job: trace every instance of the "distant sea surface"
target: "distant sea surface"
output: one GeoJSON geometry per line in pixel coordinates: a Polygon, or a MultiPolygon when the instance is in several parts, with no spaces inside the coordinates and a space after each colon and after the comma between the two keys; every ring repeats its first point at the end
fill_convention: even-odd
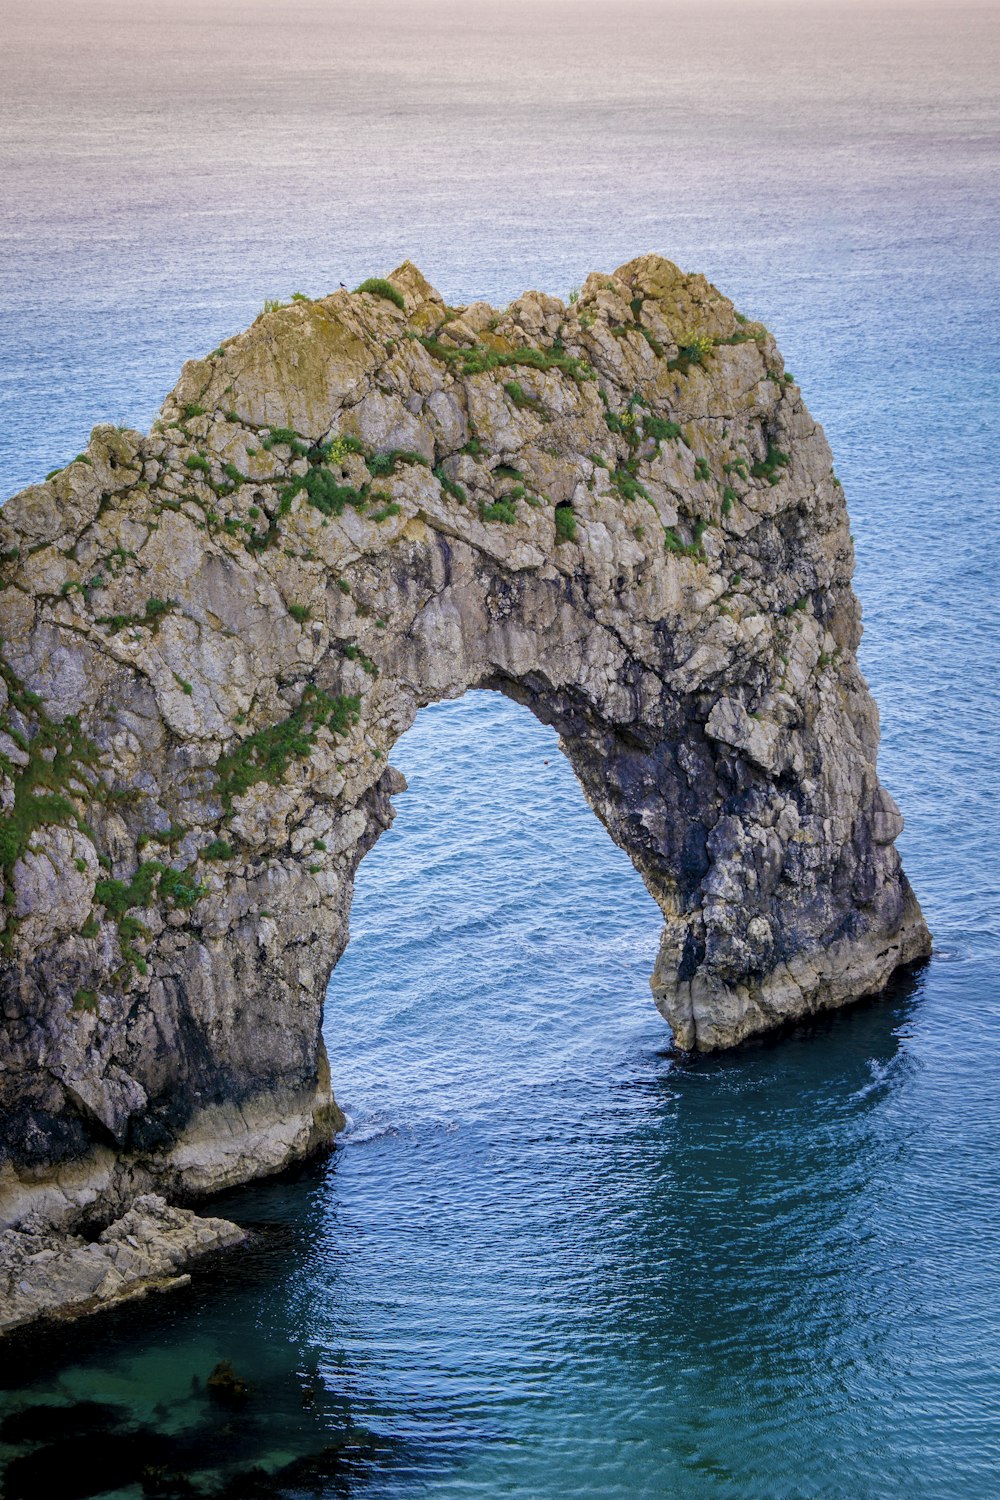
{"type": "MultiPolygon", "coordinates": [[[[67,1331],[0,1365],[0,1422],[30,1403],[108,1402],[179,1450],[198,1485],[219,1484],[240,1465],[276,1466],[337,1441],[348,1421],[379,1439],[378,1451],[304,1494],[531,1500],[992,1500],[1000,1491],[1000,1032],[997,748],[1000,190],[1000,13],[996,7],[674,3],[304,3],[0,2],[0,494],[9,494],[75,455],[99,419],[147,427],[182,363],[251,321],[266,297],[324,293],[413,258],[452,304],[481,296],[502,304],[528,286],[559,293],[650,248],[708,275],[746,314],[766,320],[831,441],[852,516],[866,629],[861,659],[882,711],[881,774],[908,818],[900,849],[935,936],[936,957],[886,997],[721,1059],[679,1059],[647,990],[660,919],[639,878],[588,810],[552,734],[507,700],[482,692],[426,709],[393,753],[409,780],[395,824],[361,866],[349,948],[330,985],[326,1024],[335,1088],[350,1123],[333,1157],[291,1178],[230,1195],[221,1210],[262,1227],[261,1249],[187,1294],[67,1331]],[[222,1357],[253,1383],[249,1405],[233,1414],[206,1402],[203,1379],[222,1357]]],[[[92,1477],[71,1445],[59,1495],[139,1500],[139,1485],[92,1477]]],[[[0,1427],[0,1462],[41,1452],[10,1424],[0,1427]]]]}

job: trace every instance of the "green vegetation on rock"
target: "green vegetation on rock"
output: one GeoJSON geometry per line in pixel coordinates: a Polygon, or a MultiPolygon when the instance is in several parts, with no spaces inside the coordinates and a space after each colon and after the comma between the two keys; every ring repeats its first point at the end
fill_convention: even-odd
{"type": "Polygon", "coordinates": [[[480,508],[481,519],[485,522],[500,522],[506,524],[514,524],[517,519],[514,500],[505,495],[494,502],[482,504],[480,508]]]}
{"type": "Polygon", "coordinates": [[[577,520],[571,502],[561,502],[556,506],[554,515],[557,543],[576,541],[577,531],[577,520]]]}
{"type": "Polygon", "coordinates": [[[432,357],[455,368],[463,375],[477,375],[497,369],[520,366],[541,371],[557,369],[579,383],[594,378],[594,372],[584,360],[558,351],[526,346],[510,350],[503,350],[478,344],[470,347],[457,347],[446,345],[431,337],[422,337],[418,340],[432,357]]]}
{"type": "Polygon", "coordinates": [[[151,597],[147,602],[142,615],[124,615],[120,614],[98,617],[95,623],[108,626],[114,633],[127,627],[148,628],[155,630],[164,617],[178,607],[176,601],[151,597]]]}
{"type": "MultiPolygon", "coordinates": [[[[97,759],[97,747],[84,735],[78,719],[71,716],[56,724],[44,711],[40,697],[24,687],[7,662],[0,660],[0,674],[6,687],[10,707],[33,725],[34,733],[28,737],[4,715],[0,727],[20,752],[18,759],[0,752],[0,768],[13,782],[13,803],[0,819],[0,866],[4,874],[5,900],[12,894],[11,877],[14,864],[29,850],[33,833],[47,825],[77,826],[81,819],[74,797],[98,796],[101,790],[92,769],[97,759]]],[[[9,918],[5,941],[13,924],[9,918]]]]}
{"type": "Polygon", "coordinates": [[[683,442],[680,424],[650,415],[646,415],[643,419],[643,433],[644,437],[653,439],[658,443],[669,440],[683,442]]]}
{"type": "Polygon", "coordinates": [[[690,543],[684,541],[675,527],[664,527],[664,548],[667,553],[691,558],[701,561],[705,561],[705,553],[702,544],[702,537],[708,525],[703,521],[699,521],[695,524],[693,539],[690,543]]]}
{"type": "Polygon", "coordinates": [[[223,861],[233,858],[233,850],[231,844],[224,839],[216,838],[202,851],[202,857],[207,860],[223,861]]]}
{"type": "Polygon", "coordinates": [[[231,809],[232,801],[260,781],[272,783],[279,782],[293,761],[308,758],[321,729],[326,728],[335,736],[342,736],[357,721],[361,701],[355,696],[331,695],[312,684],[307,684],[298,707],[285,719],[274,725],[256,732],[219,759],[215,768],[219,795],[227,811],[231,809]]]}
{"type": "Polygon", "coordinates": [[[461,503],[465,503],[467,499],[466,491],[460,483],[449,478],[442,467],[439,465],[434,468],[433,472],[443,490],[461,503]]]}
{"type": "Polygon", "coordinates": [[[617,469],[611,475],[611,482],[626,502],[631,502],[639,498],[649,499],[649,493],[643,484],[627,469],[617,469]]]}
{"type": "Polygon", "coordinates": [[[367,293],[387,300],[393,304],[400,310],[405,312],[405,301],[399,290],[389,281],[383,278],[368,278],[355,289],[356,293],[367,293]]]}
{"type": "Polygon", "coordinates": [[[780,470],[790,464],[790,458],[788,454],[777,448],[769,441],[765,458],[753,465],[750,471],[752,477],[766,479],[770,485],[775,485],[780,481],[781,475],[780,470]]]}
{"type": "Polygon", "coordinates": [[[519,381],[507,381],[503,387],[516,408],[523,410],[530,410],[544,420],[548,420],[548,414],[543,402],[526,391],[519,381]]]}

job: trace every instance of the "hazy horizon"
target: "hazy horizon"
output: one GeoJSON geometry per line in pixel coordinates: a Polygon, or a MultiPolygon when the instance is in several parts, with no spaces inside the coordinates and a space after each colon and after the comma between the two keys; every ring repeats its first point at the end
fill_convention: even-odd
{"type": "Polygon", "coordinates": [[[0,3],[0,172],[5,208],[0,236],[0,325],[8,352],[0,376],[8,424],[0,439],[0,489],[6,494],[80,448],[79,386],[90,388],[86,425],[104,419],[147,425],[183,361],[249,322],[267,297],[322,293],[413,259],[452,302],[480,296],[505,301],[531,285],[563,294],[586,275],[652,249],[707,275],[782,331],[782,308],[760,299],[762,247],[785,264],[790,308],[806,275],[836,283],[843,256],[886,251],[904,223],[909,237],[895,254],[900,273],[929,234],[946,250],[959,215],[997,216],[999,16],[984,9],[931,6],[794,4],[784,0],[698,5],[692,0],[492,0],[474,5],[425,0],[418,4],[239,3],[148,5],[38,3],[28,10],[0,3]],[[49,407],[48,452],[35,451],[38,402],[49,407]],[[43,364],[78,390],[54,398],[43,364]]]}

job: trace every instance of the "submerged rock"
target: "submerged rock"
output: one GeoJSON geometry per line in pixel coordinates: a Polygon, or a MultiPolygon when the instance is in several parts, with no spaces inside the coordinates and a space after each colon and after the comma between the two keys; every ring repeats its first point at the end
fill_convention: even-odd
{"type": "Polygon", "coordinates": [[[895,968],[929,952],[929,936],[893,844],[902,819],[877,777],[878,714],[856,663],[860,627],[847,511],[828,448],[766,328],[746,320],[705,280],[651,255],[588,279],[573,305],[530,291],[501,313],[482,303],[451,309],[410,264],[370,290],[277,308],[184,372],[149,435],[99,426],[78,461],[11,500],[0,514],[0,853],[4,1038],[0,1070],[0,1223],[34,1212],[53,1224],[126,1203],[142,1188],[203,1193],[278,1169],[326,1143],[340,1124],[319,1029],[325,984],[344,947],[356,865],[392,819],[391,795],[404,787],[387,756],[422,705],[481,686],[504,692],[556,728],[591,806],[637,867],[665,917],[653,993],[681,1048],[713,1049],[882,988],[895,968]]]}
{"type": "Polygon", "coordinates": [[[229,1360],[222,1360],[214,1366],[206,1382],[208,1392],[212,1398],[221,1404],[231,1406],[244,1406],[250,1396],[250,1384],[237,1374],[229,1360]]]}
{"type": "MultiPolygon", "coordinates": [[[[313,1433],[280,1431],[276,1445],[283,1461],[274,1462],[275,1430],[265,1422],[228,1413],[224,1425],[216,1418],[178,1426],[172,1421],[161,1428],[129,1424],[127,1409],[82,1401],[66,1407],[54,1403],[26,1408],[4,1423],[4,1442],[31,1445],[7,1459],[2,1475],[4,1500],[40,1500],[51,1495],[77,1500],[138,1486],[142,1494],[164,1500],[249,1500],[316,1494],[352,1494],[355,1480],[393,1462],[399,1445],[358,1426],[347,1416],[331,1432],[328,1414],[313,1433]],[[301,1447],[305,1449],[289,1461],[284,1455],[301,1447]],[[322,1437],[322,1447],[311,1448],[316,1437],[322,1437]]],[[[221,1375],[221,1388],[246,1387],[225,1360],[212,1373],[221,1375]]]]}
{"type": "Polygon", "coordinates": [[[23,1407],[7,1415],[0,1424],[0,1442],[11,1444],[46,1442],[106,1432],[123,1425],[128,1417],[127,1409],[117,1405],[89,1400],[84,1400],[67,1405],[54,1402],[39,1403],[23,1407]]]}
{"type": "Polygon", "coordinates": [[[43,1496],[59,1496],[61,1500],[85,1500],[89,1497],[117,1491],[141,1480],[144,1471],[158,1463],[170,1448],[169,1438],[151,1431],[150,1430],[71,1437],[12,1458],[7,1464],[3,1474],[5,1500],[37,1500],[43,1496]]]}

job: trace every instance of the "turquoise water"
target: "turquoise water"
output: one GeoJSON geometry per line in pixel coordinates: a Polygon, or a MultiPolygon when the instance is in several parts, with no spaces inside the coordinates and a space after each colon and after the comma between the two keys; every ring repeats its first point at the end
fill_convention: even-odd
{"type": "MultiPolygon", "coordinates": [[[[414,257],[450,298],[506,299],[528,284],[559,292],[649,246],[708,273],[747,312],[767,320],[832,443],[851,510],[866,628],[862,659],[883,714],[882,774],[908,817],[900,847],[937,941],[934,960],[884,998],[724,1059],[678,1059],[647,992],[659,921],[640,880],[591,815],[551,733],[506,699],[482,693],[425,710],[392,757],[410,779],[395,824],[361,865],[349,947],[331,982],[326,1024],[335,1087],[350,1123],[335,1154],[294,1177],[229,1195],[220,1210],[259,1227],[257,1248],[184,1293],[0,1356],[0,1462],[46,1452],[1,1423],[32,1403],[110,1402],[97,1448],[66,1438],[59,1495],[140,1496],[111,1473],[138,1425],[151,1463],[186,1468],[206,1491],[255,1463],[271,1470],[348,1438],[349,1446],[314,1484],[287,1471],[287,1494],[653,1500],[944,1500],[1000,1494],[1000,1066],[997,633],[998,17],[992,8],[538,4],[243,7],[199,10],[6,8],[0,86],[6,216],[0,235],[0,491],[7,494],[75,453],[98,417],[146,424],[181,363],[251,318],[266,296],[321,291],[414,257]],[[246,1407],[219,1408],[203,1384],[223,1357],[253,1383],[246,1407]]],[[[8,1494],[47,1495],[37,1472],[10,1467],[8,1494]]]]}

